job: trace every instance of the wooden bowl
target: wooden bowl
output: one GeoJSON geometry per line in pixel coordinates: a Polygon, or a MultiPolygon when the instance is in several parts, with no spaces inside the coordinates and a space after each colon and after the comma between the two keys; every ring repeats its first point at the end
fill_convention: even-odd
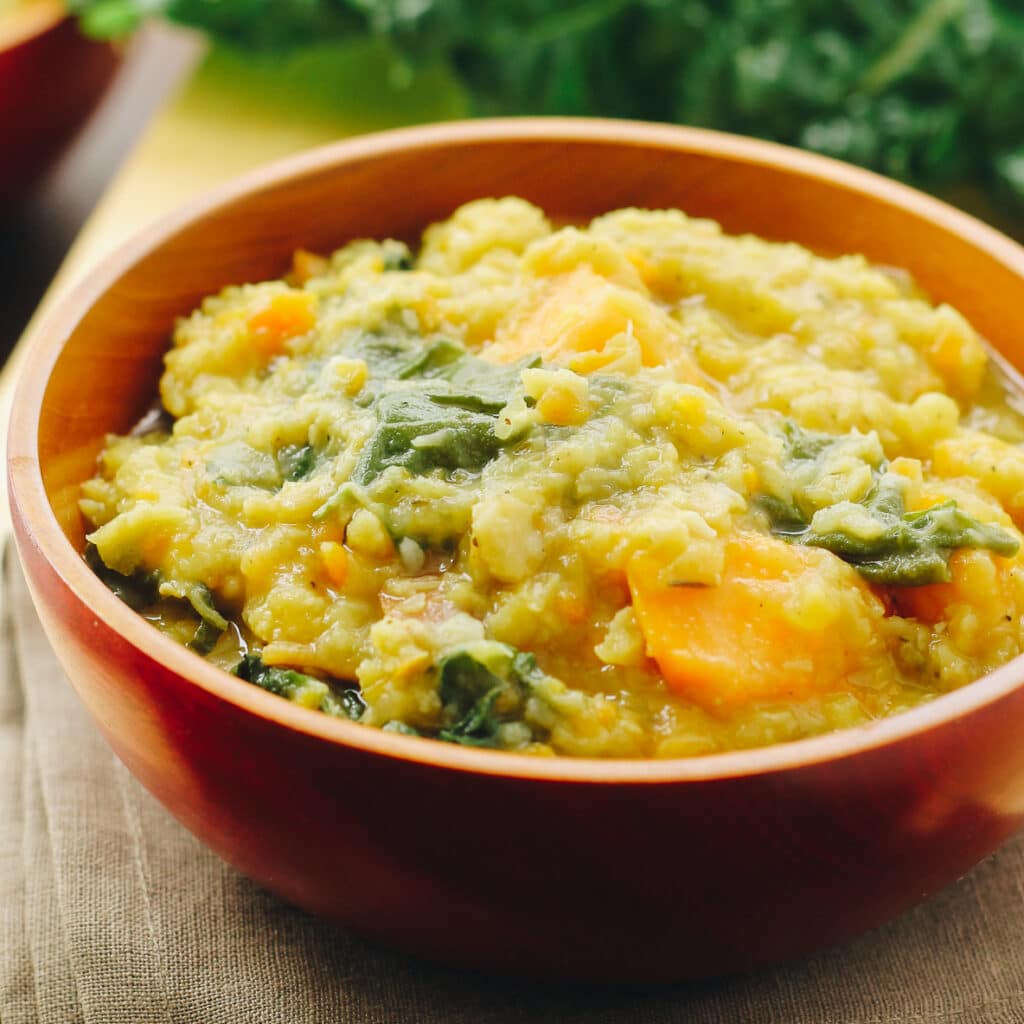
{"type": "Polygon", "coordinates": [[[118,53],[112,46],[85,38],[68,16],[63,0],[34,0],[0,19],[0,136],[3,140],[0,159],[0,207],[9,206],[41,180],[46,171],[74,137],[103,94],[118,65],[118,53]]]}
{"type": "Polygon", "coordinates": [[[110,594],[82,561],[83,527],[75,501],[108,431],[126,431],[151,402],[174,319],[226,284],[280,275],[296,246],[327,250],[359,235],[415,238],[420,228],[474,197],[519,193],[556,215],[582,219],[623,205],[672,206],[719,219],[728,230],[794,240],[822,251],[861,251],[875,261],[909,267],[936,298],[955,303],[1014,364],[1024,367],[1024,249],[974,220],[916,192],[862,171],[779,146],[704,131],[602,121],[512,120],[443,125],[360,138],[289,159],[220,189],[144,234],[103,264],[42,324],[31,345],[12,411],[9,470],[18,545],[44,626],[86,707],[125,764],[188,828],[244,873],[293,902],[382,942],[460,965],[573,979],[665,980],[738,971],[789,958],[877,925],[961,876],[1018,828],[1024,811],[1024,663],[1020,658],[984,679],[901,716],[841,733],[759,750],[661,762],[534,759],[381,732],[297,707],[222,672],[152,628],[110,594]]]}

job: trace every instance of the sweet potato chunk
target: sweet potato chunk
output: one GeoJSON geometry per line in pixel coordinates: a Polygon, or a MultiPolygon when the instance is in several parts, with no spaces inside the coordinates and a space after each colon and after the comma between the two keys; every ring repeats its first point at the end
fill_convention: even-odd
{"type": "Polygon", "coordinates": [[[659,579],[661,567],[651,555],[641,554],[631,560],[627,574],[634,607],[649,656],[655,659],[668,687],[709,710],[727,712],[750,701],[798,699],[817,692],[841,690],[849,675],[864,663],[878,643],[875,626],[883,610],[857,572],[828,552],[753,533],[742,533],[726,541],[724,568],[720,584],[707,587],[659,579]]]}
{"type": "Polygon", "coordinates": [[[642,365],[650,366],[670,364],[678,368],[679,379],[698,384],[703,378],[685,347],[680,331],[672,320],[640,293],[612,283],[585,266],[551,279],[539,303],[516,323],[514,328],[483,354],[497,362],[512,362],[526,355],[539,352],[546,362],[566,366],[581,373],[598,372],[621,355],[621,348],[608,344],[621,335],[632,337],[639,347],[642,365]]]}
{"type": "Polygon", "coordinates": [[[266,355],[272,356],[280,353],[287,341],[311,330],[315,323],[315,299],[309,292],[291,291],[273,297],[268,304],[249,319],[248,326],[254,347],[266,355]]]}
{"type": "Polygon", "coordinates": [[[994,629],[1019,613],[1017,608],[1021,585],[1019,581],[1021,569],[1021,555],[1004,558],[985,550],[963,548],[953,552],[948,563],[953,578],[948,582],[916,587],[894,589],[892,597],[899,614],[930,624],[949,620],[956,605],[969,606],[985,629],[994,629]]]}

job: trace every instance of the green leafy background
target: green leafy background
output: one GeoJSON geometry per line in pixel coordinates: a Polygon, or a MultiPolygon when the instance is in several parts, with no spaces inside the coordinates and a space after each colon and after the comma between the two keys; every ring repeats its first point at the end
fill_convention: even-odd
{"type": "Polygon", "coordinates": [[[129,33],[143,17],[156,13],[205,30],[221,43],[226,62],[278,76],[267,95],[298,90],[316,106],[350,102],[354,91],[371,107],[405,97],[424,115],[558,113],[641,118],[715,127],[795,144],[868,167],[937,192],[1019,232],[1024,222],[1024,4],[1019,0],[570,0],[558,4],[548,0],[72,0],[87,32],[104,37],[129,33]],[[433,89],[446,97],[434,110],[425,100],[433,89]]]}

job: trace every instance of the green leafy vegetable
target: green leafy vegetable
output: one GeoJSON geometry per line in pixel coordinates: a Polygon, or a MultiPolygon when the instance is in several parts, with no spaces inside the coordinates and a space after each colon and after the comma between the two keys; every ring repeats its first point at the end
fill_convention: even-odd
{"type": "Polygon", "coordinates": [[[757,506],[767,515],[773,532],[781,536],[794,537],[799,538],[807,528],[808,524],[800,509],[793,503],[769,494],[759,495],[756,501],[757,506]]]}
{"type": "Polygon", "coordinates": [[[328,36],[341,36],[365,31],[366,20],[357,3],[330,0],[182,0],[69,0],[69,8],[80,15],[86,32],[101,37],[115,37],[133,31],[147,15],[162,11],[175,21],[200,28],[219,38],[231,40],[245,47],[267,49],[307,44],[328,36]]]}
{"type": "Polygon", "coordinates": [[[209,654],[216,645],[223,631],[207,621],[203,620],[199,624],[192,638],[187,645],[190,649],[203,656],[209,654]]]}
{"type": "Polygon", "coordinates": [[[947,581],[951,578],[948,562],[952,551],[961,548],[984,548],[1004,556],[1015,555],[1019,545],[1014,537],[998,526],[980,523],[959,509],[955,501],[948,501],[926,510],[910,513],[903,512],[901,496],[898,502],[881,487],[863,503],[884,528],[876,537],[866,539],[838,530],[818,534],[812,528],[803,538],[804,543],[829,550],[850,563],[866,578],[875,582],[910,586],[947,581]]]}
{"type": "MultiPolygon", "coordinates": [[[[401,381],[421,375],[423,371],[435,371],[449,362],[466,354],[466,349],[452,341],[440,337],[426,343],[420,338],[400,334],[388,335],[367,334],[361,335],[345,347],[345,354],[354,359],[362,359],[366,364],[371,380],[379,384],[388,381],[401,381]]],[[[371,393],[378,393],[381,388],[371,388],[371,393]]]]}
{"type": "Polygon", "coordinates": [[[467,353],[442,365],[426,364],[418,376],[439,383],[427,386],[427,392],[436,403],[443,405],[453,405],[495,415],[508,403],[512,392],[519,383],[522,370],[541,365],[540,355],[531,355],[507,365],[496,365],[467,353]],[[441,386],[443,381],[448,387],[441,386]]]}
{"type": "Polygon", "coordinates": [[[277,461],[284,479],[291,482],[303,479],[311,473],[316,463],[317,455],[316,451],[311,444],[304,445],[289,445],[280,449],[277,454],[277,461]]]}
{"type": "Polygon", "coordinates": [[[466,654],[449,660],[442,670],[441,695],[446,707],[456,716],[450,727],[440,730],[439,738],[464,745],[492,747],[497,745],[497,735],[500,721],[495,713],[495,704],[508,685],[466,654]]]}
{"type": "Polygon", "coordinates": [[[186,599],[203,622],[220,631],[226,630],[228,624],[227,620],[217,609],[214,603],[213,594],[207,586],[199,584],[189,588],[186,599]]]}
{"type": "Polygon", "coordinates": [[[413,269],[414,263],[413,257],[409,250],[403,243],[390,243],[384,252],[383,269],[388,272],[405,271],[413,269]]]}
{"type": "MultiPolygon", "coordinates": [[[[162,578],[158,571],[140,572],[127,576],[110,569],[102,560],[95,545],[89,544],[86,549],[85,559],[90,568],[115,595],[135,611],[141,611],[157,604],[161,599],[174,600],[162,596],[159,591],[162,578]]],[[[204,655],[212,650],[221,634],[227,628],[228,622],[215,607],[213,596],[209,588],[203,585],[195,585],[189,591],[186,599],[201,620],[188,646],[193,650],[204,655]]]]}
{"type": "Polygon", "coordinates": [[[969,184],[980,197],[995,195],[1024,210],[1024,11],[1017,0],[497,0],[216,0],[71,0],[87,31],[103,36],[122,35],[155,10],[240,48],[270,50],[310,45],[328,39],[377,38],[390,43],[389,79],[415,89],[417,69],[445,61],[461,77],[476,112],[487,114],[556,113],[633,117],[715,127],[779,140],[852,161],[939,191],[969,184]]]}
{"type": "Polygon", "coordinates": [[[486,645],[485,652],[465,650],[448,655],[439,665],[439,692],[448,724],[437,733],[439,739],[468,746],[495,747],[500,745],[499,731],[503,722],[516,720],[521,712],[530,686],[544,676],[532,654],[515,651],[505,645],[492,643],[486,645]]]}
{"type": "Polygon", "coordinates": [[[761,498],[761,506],[768,516],[774,532],[792,541],[829,550],[853,566],[867,579],[881,584],[913,586],[950,581],[949,558],[953,551],[962,548],[985,548],[1005,557],[1015,554],[1019,546],[1017,539],[999,526],[981,523],[963,511],[951,500],[922,511],[906,512],[902,492],[895,486],[881,479],[860,503],[845,503],[851,513],[865,512],[869,514],[869,529],[842,526],[824,530],[816,529],[820,514],[808,522],[797,507],[774,498],[761,498]]]}
{"type": "Polygon", "coordinates": [[[254,684],[269,692],[333,716],[358,720],[366,706],[357,689],[332,684],[295,670],[266,665],[259,654],[250,652],[245,654],[233,671],[236,676],[254,684]]]}
{"type": "Polygon", "coordinates": [[[221,445],[214,450],[207,459],[206,472],[220,487],[254,487],[266,490],[277,490],[281,484],[281,476],[277,461],[273,456],[241,441],[235,441],[221,445]]]}
{"type": "Polygon", "coordinates": [[[353,687],[331,688],[321,701],[320,710],[335,717],[343,717],[357,722],[366,710],[367,705],[359,690],[353,687]]]}
{"type": "Polygon", "coordinates": [[[135,611],[140,611],[154,604],[159,598],[158,590],[161,580],[160,574],[156,571],[140,572],[127,576],[110,569],[103,561],[96,546],[90,543],[86,546],[85,559],[88,565],[113,594],[135,611]]]}
{"type": "Polygon", "coordinates": [[[791,462],[816,460],[838,441],[835,436],[820,432],[802,430],[794,423],[788,420],[783,423],[782,430],[784,446],[784,457],[791,462]]]}
{"type": "Polygon", "coordinates": [[[539,364],[539,357],[531,357],[507,366],[497,366],[474,356],[454,342],[442,338],[425,344],[413,338],[365,336],[347,348],[347,353],[366,361],[371,378],[367,388],[379,425],[365,446],[352,475],[352,482],[366,486],[392,465],[419,476],[436,469],[478,471],[513,439],[500,439],[495,432],[497,414],[508,402],[524,367],[539,364]]]}
{"type": "Polygon", "coordinates": [[[377,404],[378,428],[362,453],[352,475],[353,481],[361,485],[369,484],[389,466],[401,466],[414,475],[422,475],[434,469],[478,471],[498,453],[503,443],[494,435],[494,417],[453,405],[442,405],[426,394],[399,392],[383,396],[377,404]]]}
{"type": "Polygon", "coordinates": [[[228,621],[216,608],[213,594],[206,585],[195,585],[188,590],[187,600],[201,620],[188,646],[201,655],[207,655],[213,648],[221,635],[228,627],[228,621]]]}

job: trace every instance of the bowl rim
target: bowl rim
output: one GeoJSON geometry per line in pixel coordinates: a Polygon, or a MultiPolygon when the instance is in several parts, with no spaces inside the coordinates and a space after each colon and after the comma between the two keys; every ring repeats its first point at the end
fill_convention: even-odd
{"type": "Polygon", "coordinates": [[[992,704],[1024,686],[1024,654],[959,689],[891,717],[827,734],[758,748],[679,758],[654,759],[542,758],[519,753],[468,748],[431,739],[385,732],[294,705],[230,675],[160,632],[115,597],[91,571],[63,533],[46,496],[38,458],[38,430],[44,393],[52,370],[69,336],[94,303],[142,258],[196,220],[226,204],[267,187],[276,187],[344,163],[460,143],[504,144],[533,141],[591,142],[710,154],[829,182],[912,212],[982,248],[1024,280],[1024,247],[969,215],[905,185],[833,159],[773,143],[705,129],[631,121],[592,118],[532,117],[449,122],[380,132],[331,143],[260,167],[211,189],[153,223],[99,261],[46,313],[27,341],[12,400],[7,460],[12,511],[26,533],[17,542],[36,548],[66,588],[141,655],[240,710],[314,739],[433,768],[527,780],[609,784],[638,784],[702,782],[781,772],[866,754],[951,723],[992,704]]]}
{"type": "Polygon", "coordinates": [[[71,17],[63,0],[32,0],[23,6],[18,7],[0,19],[0,55],[23,44],[55,27],[71,17]]]}

